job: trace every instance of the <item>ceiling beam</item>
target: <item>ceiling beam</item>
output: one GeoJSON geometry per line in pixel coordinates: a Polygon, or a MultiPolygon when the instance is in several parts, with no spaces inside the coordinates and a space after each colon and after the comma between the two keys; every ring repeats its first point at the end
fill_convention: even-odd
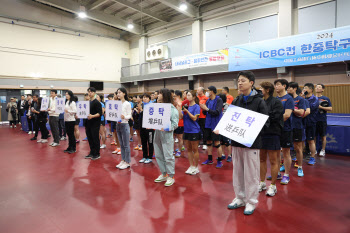
{"type": "Polygon", "coordinates": [[[197,8],[189,3],[187,2],[186,1],[187,6],[187,10],[184,11],[180,10],[180,7],[181,1],[177,0],[158,0],[158,1],[167,6],[172,8],[181,13],[189,17],[190,17],[194,18],[199,16],[199,13],[198,8],[197,8]]]}
{"type": "Polygon", "coordinates": [[[142,13],[157,20],[164,22],[169,22],[169,19],[159,15],[147,9],[145,9],[136,4],[134,4],[128,1],[124,0],[110,0],[112,1],[121,4],[130,8],[137,11],[142,13]]]}
{"type": "MultiPolygon", "coordinates": [[[[136,26],[135,24],[133,29],[129,29],[127,26],[128,22],[115,16],[110,15],[96,11],[91,11],[87,12],[87,18],[101,23],[127,31],[134,34],[141,34],[141,27],[137,25],[136,26]]],[[[52,6],[72,13],[77,14],[80,12],[80,5],[79,3],[67,0],[36,0],[34,1],[38,2],[52,6]]]]}
{"type": "Polygon", "coordinates": [[[94,10],[104,4],[108,2],[110,0],[99,0],[93,3],[94,4],[89,5],[86,7],[88,11],[89,10],[94,10]]]}

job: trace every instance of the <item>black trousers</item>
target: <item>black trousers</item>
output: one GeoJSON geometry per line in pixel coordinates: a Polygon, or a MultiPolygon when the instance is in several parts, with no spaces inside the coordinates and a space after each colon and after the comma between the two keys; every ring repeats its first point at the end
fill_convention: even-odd
{"type": "Polygon", "coordinates": [[[98,157],[100,154],[100,139],[99,134],[100,126],[100,122],[98,122],[91,124],[92,123],[87,123],[86,128],[86,133],[88,140],[90,148],[90,154],[94,157],[98,157]]]}
{"type": "Polygon", "coordinates": [[[36,136],[37,138],[37,133],[39,130],[40,128],[41,135],[41,139],[47,139],[48,137],[49,132],[48,131],[46,127],[47,120],[45,119],[38,119],[37,123],[38,127],[38,129],[36,131],[36,136]]]}
{"type": "Polygon", "coordinates": [[[141,128],[140,133],[141,140],[143,153],[143,158],[148,159],[152,159],[154,150],[153,144],[154,136],[154,130],[144,129],[146,128],[141,128]],[[147,146],[148,144],[148,148],[147,146]]]}
{"type": "Polygon", "coordinates": [[[74,134],[75,121],[66,121],[65,124],[66,134],[67,132],[69,144],[67,150],[71,150],[76,151],[76,140],[74,134]]]}
{"type": "Polygon", "coordinates": [[[202,135],[203,141],[203,145],[206,145],[207,143],[207,138],[205,132],[205,124],[206,118],[199,118],[198,121],[199,125],[201,129],[202,134],[203,136],[202,135]]]}
{"type": "Polygon", "coordinates": [[[27,116],[28,127],[29,131],[35,131],[33,129],[34,119],[31,119],[27,116]]]}
{"type": "Polygon", "coordinates": [[[33,123],[34,129],[33,129],[35,132],[35,137],[39,136],[38,135],[39,129],[39,122],[36,118],[33,123]]]}

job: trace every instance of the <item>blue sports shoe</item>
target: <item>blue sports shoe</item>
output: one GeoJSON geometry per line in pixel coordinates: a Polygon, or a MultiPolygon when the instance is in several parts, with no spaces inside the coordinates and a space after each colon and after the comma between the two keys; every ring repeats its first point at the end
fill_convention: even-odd
{"type": "Polygon", "coordinates": [[[222,161],[218,161],[216,167],[217,168],[222,168],[223,164],[222,161]]]}
{"type": "Polygon", "coordinates": [[[286,185],[289,183],[290,179],[290,177],[284,176],[283,175],[282,181],[279,183],[286,185]]]}
{"type": "Polygon", "coordinates": [[[298,160],[296,159],[298,158],[294,157],[293,156],[292,161],[296,162],[298,160]]]}
{"type": "Polygon", "coordinates": [[[309,165],[315,165],[316,161],[315,162],[315,158],[311,157],[310,158],[308,164],[309,165]]]}
{"type": "Polygon", "coordinates": [[[208,159],[206,161],[201,164],[204,165],[209,165],[213,164],[213,161],[208,159]]]}
{"type": "Polygon", "coordinates": [[[299,177],[303,177],[304,176],[303,169],[302,168],[298,168],[298,175],[299,177]]]}
{"type": "Polygon", "coordinates": [[[229,155],[226,161],[228,162],[232,162],[232,157],[230,156],[229,155]]]}
{"type": "Polygon", "coordinates": [[[285,172],[285,168],[283,164],[280,168],[280,172],[285,172]]]}
{"type": "MultiPolygon", "coordinates": [[[[280,174],[278,174],[277,179],[277,180],[281,180],[282,179],[282,175],[280,174]]],[[[272,180],[272,176],[269,176],[265,179],[269,180],[272,180]]]]}
{"type": "Polygon", "coordinates": [[[226,156],[224,155],[222,155],[221,159],[224,160],[226,159],[226,156]]]}

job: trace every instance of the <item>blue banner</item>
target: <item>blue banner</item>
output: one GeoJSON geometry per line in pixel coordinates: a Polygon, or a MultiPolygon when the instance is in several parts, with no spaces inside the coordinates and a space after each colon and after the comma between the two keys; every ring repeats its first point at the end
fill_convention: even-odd
{"type": "Polygon", "coordinates": [[[229,71],[236,71],[258,69],[293,66],[322,63],[336,62],[350,60],[350,26],[337,28],[316,32],[281,38],[237,46],[229,47],[229,71]]]}

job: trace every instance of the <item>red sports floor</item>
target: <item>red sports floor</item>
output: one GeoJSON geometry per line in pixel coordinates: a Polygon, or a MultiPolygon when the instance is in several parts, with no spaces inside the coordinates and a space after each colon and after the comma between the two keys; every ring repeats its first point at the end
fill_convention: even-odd
{"type": "MultiPolygon", "coordinates": [[[[77,147],[77,153],[73,155],[63,154],[67,141],[61,142],[61,146],[55,148],[29,140],[31,136],[17,129],[11,129],[6,126],[0,126],[0,233],[81,233],[111,232],[130,233],[138,232],[142,233],[189,232],[203,233],[208,232],[277,232],[290,233],[311,232],[350,233],[350,157],[329,155],[325,158],[317,158],[317,164],[312,167],[304,164],[305,177],[299,179],[295,168],[288,186],[277,185],[278,192],[275,197],[266,197],[264,192],[260,194],[258,207],[253,215],[245,216],[242,209],[228,210],[227,206],[234,197],[232,182],[232,164],[225,162],[223,169],[215,169],[215,165],[207,166],[200,166],[201,173],[196,176],[191,176],[184,173],[189,166],[186,158],[176,159],[175,185],[168,187],[152,182],[159,174],[155,159],[152,164],[139,164],[138,160],[142,158],[142,152],[132,150],[132,168],[127,170],[119,170],[115,167],[121,156],[112,154],[112,146],[108,145],[106,149],[101,149],[101,159],[94,161],[83,159],[88,153],[88,143],[82,141],[77,147]]],[[[206,157],[205,153],[200,149],[202,162],[206,157]]],[[[86,133],[81,128],[81,139],[86,133]]]]}

